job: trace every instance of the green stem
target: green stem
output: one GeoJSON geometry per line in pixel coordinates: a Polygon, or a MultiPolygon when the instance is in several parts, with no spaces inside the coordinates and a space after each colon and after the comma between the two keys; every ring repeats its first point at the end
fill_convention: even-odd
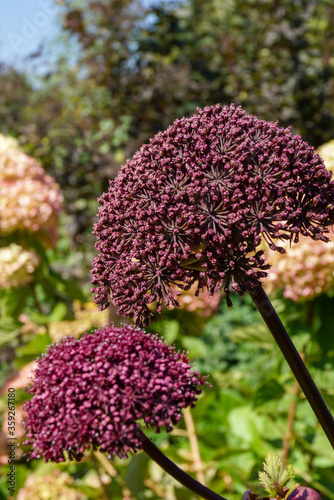
{"type": "Polygon", "coordinates": [[[175,479],[184,486],[201,497],[206,500],[227,500],[203,485],[183,471],[173,462],[167,457],[149,440],[145,434],[140,431],[140,437],[143,443],[142,448],[144,452],[164,470],[175,479]]]}
{"type": "Polygon", "coordinates": [[[91,452],[91,458],[92,462],[97,474],[101,488],[102,492],[103,500],[109,500],[109,498],[107,490],[105,484],[103,483],[99,469],[99,465],[98,463],[95,455],[94,452],[91,452]]]}
{"type": "Polygon", "coordinates": [[[283,354],[293,373],[308,401],[333,448],[334,448],[334,419],[305,365],[269,299],[262,287],[259,287],[254,290],[248,290],[253,302],[259,311],[283,354]]]}

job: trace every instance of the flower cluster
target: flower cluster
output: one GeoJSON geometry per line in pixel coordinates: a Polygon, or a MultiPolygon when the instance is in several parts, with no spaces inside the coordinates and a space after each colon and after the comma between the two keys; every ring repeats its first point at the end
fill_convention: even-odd
{"type": "Polygon", "coordinates": [[[71,487],[74,483],[73,478],[66,471],[54,470],[53,471],[43,475],[39,474],[30,474],[27,478],[23,487],[20,488],[17,496],[17,500],[31,500],[36,499],[51,500],[57,498],[63,500],[83,500],[88,497],[83,493],[75,489],[75,487],[71,487]]]}
{"type": "Polygon", "coordinates": [[[295,301],[309,300],[327,292],[334,288],[334,236],[332,232],[330,233],[331,239],[327,244],[320,240],[314,241],[301,235],[298,245],[292,244],[290,249],[287,243],[284,245],[288,251],[286,254],[277,256],[275,252],[268,250],[265,254],[272,266],[268,272],[268,276],[264,282],[264,287],[269,295],[279,290],[283,290],[283,295],[295,301]]]}
{"type": "Polygon", "coordinates": [[[8,288],[20,286],[23,286],[32,280],[32,274],[41,261],[35,251],[25,249],[18,245],[13,243],[8,246],[0,248],[0,288],[8,288]]]}
{"type": "Polygon", "coordinates": [[[0,135],[0,231],[7,234],[19,230],[25,230],[31,232],[39,232],[39,236],[50,246],[55,245],[56,235],[55,230],[62,200],[58,186],[50,176],[46,174],[38,162],[22,152],[14,139],[0,135]]]}
{"type": "Polygon", "coordinates": [[[299,234],[326,241],[327,226],[332,224],[334,219],[334,184],[319,155],[297,135],[292,135],[290,130],[248,115],[239,107],[214,105],[197,111],[191,118],[178,119],[165,131],[156,135],[130,159],[100,199],[99,220],[95,226],[97,256],[93,261],[92,278],[96,301],[102,310],[109,305],[111,298],[121,315],[136,316],[138,324],[146,324],[152,315],[148,306],[156,300],[158,313],[163,306],[178,306],[176,298],[186,288],[197,282],[199,288],[207,287],[210,293],[224,289],[228,305],[232,305],[229,296],[232,290],[240,294],[259,285],[269,266],[263,257],[263,251],[257,248],[262,239],[272,250],[284,252],[283,248],[276,245],[277,240],[298,241],[299,234]]]}
{"type": "Polygon", "coordinates": [[[63,451],[67,451],[70,459],[81,459],[84,451],[93,448],[123,458],[130,449],[135,451],[141,448],[142,443],[138,420],[143,420],[145,424],[159,431],[162,426],[168,431],[180,420],[182,408],[194,405],[200,390],[199,386],[206,382],[195,370],[194,372],[185,352],[181,353],[165,343],[156,336],[148,334],[138,328],[126,326],[119,328],[108,326],[91,334],[86,334],[79,340],[69,337],[50,347],[46,355],[39,360],[34,379],[28,391],[34,396],[23,406],[27,414],[24,424],[28,432],[26,444],[32,444],[31,458],[44,457],[45,461],[49,460],[57,462],[64,461],[63,451]]]}

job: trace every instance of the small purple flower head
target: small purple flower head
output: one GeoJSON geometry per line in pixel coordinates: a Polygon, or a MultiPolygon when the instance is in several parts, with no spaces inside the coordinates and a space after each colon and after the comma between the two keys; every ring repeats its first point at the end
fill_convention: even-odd
{"type": "Polygon", "coordinates": [[[64,462],[63,452],[67,450],[70,460],[81,459],[85,450],[93,449],[123,458],[128,451],[141,449],[142,443],[138,419],[159,432],[162,426],[168,431],[180,420],[182,408],[194,405],[201,391],[200,386],[207,383],[192,366],[185,352],[181,353],[157,337],[132,326],[115,327],[107,326],[91,334],[86,334],[78,340],[70,337],[50,346],[46,354],[39,360],[34,379],[28,390],[34,396],[23,405],[27,415],[24,422],[27,432],[26,445],[32,445],[31,458],[44,457],[45,461],[64,462]]]}
{"type": "Polygon", "coordinates": [[[138,324],[146,324],[152,315],[148,305],[156,301],[158,313],[164,306],[177,306],[176,297],[196,282],[199,288],[207,287],[211,294],[223,288],[230,306],[229,294],[234,291],[240,294],[259,285],[269,267],[258,247],[262,239],[273,250],[285,252],[275,243],[280,240],[298,241],[299,234],[326,241],[327,227],[334,222],[334,184],[320,157],[300,136],[291,134],[291,130],[246,114],[240,107],[215,105],[198,110],[194,116],[177,120],[165,131],[156,135],[130,159],[100,199],[99,220],[95,226],[97,256],[93,261],[92,278],[96,301],[103,310],[113,301],[118,307],[119,314],[136,316],[138,324]]]}

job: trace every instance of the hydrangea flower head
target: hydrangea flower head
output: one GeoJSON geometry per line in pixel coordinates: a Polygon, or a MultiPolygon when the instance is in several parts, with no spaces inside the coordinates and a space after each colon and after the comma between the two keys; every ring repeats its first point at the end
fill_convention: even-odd
{"type": "Polygon", "coordinates": [[[207,287],[210,293],[224,289],[229,306],[231,290],[241,294],[258,286],[269,267],[258,247],[262,239],[271,249],[284,253],[284,249],[276,244],[281,240],[298,241],[299,234],[326,241],[327,227],[334,221],[334,184],[319,155],[299,135],[292,135],[291,130],[246,114],[240,107],[214,105],[197,111],[191,118],[178,119],[165,131],[156,135],[135,154],[122,168],[117,178],[110,183],[109,191],[100,197],[99,220],[95,226],[97,256],[93,262],[92,277],[96,301],[103,310],[112,300],[122,315],[136,316],[138,324],[146,324],[152,315],[149,305],[156,301],[158,313],[163,306],[177,305],[177,296],[196,281],[198,288],[207,287]]]}
{"type": "Polygon", "coordinates": [[[168,432],[180,420],[182,407],[193,406],[201,391],[199,387],[207,382],[193,369],[185,352],[181,353],[154,335],[148,334],[138,328],[130,326],[117,327],[108,326],[91,334],[86,334],[78,340],[70,337],[50,347],[46,355],[39,360],[34,379],[28,391],[34,396],[22,408],[28,413],[24,423],[27,430],[26,444],[32,444],[31,458],[44,457],[45,461],[64,462],[63,452],[67,451],[70,459],[80,460],[85,450],[93,449],[122,457],[130,450],[136,451],[141,448],[142,442],[138,420],[143,420],[145,424],[159,431],[164,426],[168,432]]]}
{"type": "Polygon", "coordinates": [[[57,185],[52,177],[47,175],[39,163],[33,158],[23,153],[14,139],[0,134],[0,231],[6,235],[18,230],[22,230],[37,234],[40,239],[49,246],[54,246],[56,242],[56,227],[59,213],[62,208],[62,196],[57,185]]]}
{"type": "Polygon", "coordinates": [[[19,245],[12,243],[6,247],[0,247],[0,288],[7,288],[23,286],[30,282],[33,278],[32,274],[38,266],[40,262],[40,258],[35,251],[25,249],[19,245]]]}
{"type": "Polygon", "coordinates": [[[48,500],[58,498],[62,500],[83,500],[88,497],[82,492],[76,490],[74,480],[67,472],[55,469],[43,475],[39,474],[29,474],[24,484],[18,492],[17,500],[22,500],[43,499],[48,500]]]}
{"type": "Polygon", "coordinates": [[[266,256],[271,264],[270,270],[264,284],[264,288],[269,295],[273,294],[279,290],[283,290],[283,296],[297,302],[300,301],[311,300],[334,289],[334,233],[330,232],[330,241],[326,243],[320,240],[317,241],[301,236],[298,245],[292,244],[290,249],[287,242],[284,244],[288,253],[282,255],[278,255],[270,249],[265,252],[266,256]]]}
{"type": "Polygon", "coordinates": [[[187,311],[195,314],[196,316],[204,318],[208,318],[217,312],[219,304],[222,299],[222,295],[217,293],[211,296],[209,294],[207,290],[201,290],[197,294],[197,288],[195,283],[191,288],[186,291],[180,296],[178,301],[180,308],[187,311]]]}

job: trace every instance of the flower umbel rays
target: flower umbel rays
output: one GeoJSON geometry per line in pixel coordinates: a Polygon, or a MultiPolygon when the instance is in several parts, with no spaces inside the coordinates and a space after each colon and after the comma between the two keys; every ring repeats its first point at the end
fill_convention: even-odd
{"type": "Polygon", "coordinates": [[[117,178],[110,183],[109,191],[100,197],[99,219],[94,229],[98,254],[93,262],[92,277],[96,302],[104,309],[113,301],[118,307],[119,314],[135,316],[138,324],[146,324],[153,316],[149,305],[156,301],[158,313],[163,305],[175,304],[178,293],[197,281],[199,288],[207,287],[211,294],[224,288],[229,305],[231,291],[241,294],[258,287],[268,268],[268,264],[259,251],[261,241],[275,251],[286,252],[279,242],[286,240],[297,241],[300,234],[327,242],[326,234],[334,219],[334,184],[319,155],[299,135],[292,135],[291,130],[246,114],[240,107],[215,105],[198,110],[194,116],[177,120],[165,131],[156,135],[135,154],[121,170],[117,178]],[[152,274],[152,262],[157,267],[152,274]]]}
{"type": "Polygon", "coordinates": [[[25,443],[32,446],[30,458],[44,457],[45,461],[64,462],[64,450],[68,453],[70,460],[82,458],[84,452],[92,448],[106,453],[110,456],[124,457],[128,451],[141,449],[143,435],[140,430],[138,419],[159,432],[164,426],[168,432],[180,420],[182,408],[194,405],[201,391],[200,386],[208,383],[193,368],[185,352],[181,353],[154,335],[148,334],[138,328],[127,326],[120,327],[108,326],[91,334],[86,334],[79,340],[69,337],[51,346],[44,357],[39,359],[34,379],[28,390],[34,397],[23,406],[27,414],[24,424],[27,430],[27,439],[25,443]]]}

